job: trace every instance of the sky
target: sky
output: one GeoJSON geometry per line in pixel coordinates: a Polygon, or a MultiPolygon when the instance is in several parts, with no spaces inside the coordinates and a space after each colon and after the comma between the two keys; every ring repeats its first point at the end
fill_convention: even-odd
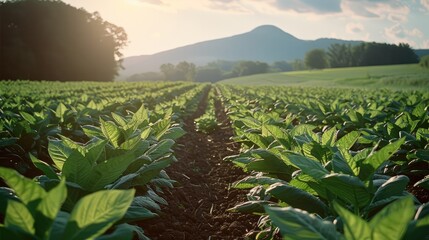
{"type": "Polygon", "coordinates": [[[129,44],[121,51],[125,57],[130,56],[152,54],[162,51],[203,41],[226,37],[250,31],[258,26],[268,24],[276,26],[300,39],[311,40],[322,38],[336,38],[350,40],[358,40],[393,43],[408,43],[415,49],[429,48],[429,0],[408,0],[404,1],[394,0],[62,0],[75,7],[83,8],[89,12],[99,12],[103,19],[124,28],[128,35],[129,44]]]}

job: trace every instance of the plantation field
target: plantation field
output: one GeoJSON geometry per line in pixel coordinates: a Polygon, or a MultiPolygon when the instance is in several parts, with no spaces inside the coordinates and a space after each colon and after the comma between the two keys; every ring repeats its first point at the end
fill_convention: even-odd
{"type": "MultiPolygon", "coordinates": [[[[273,83],[279,85],[284,77],[291,79],[301,75],[301,83],[288,83],[295,86],[250,86],[230,83],[236,79],[213,85],[182,82],[140,83],[75,83],[12,81],[0,81],[0,180],[0,239],[244,239],[349,239],[426,239],[429,228],[429,92],[424,89],[405,91],[384,89],[332,88],[308,87],[314,83],[342,83],[347,75],[357,84],[364,71],[373,76],[412,75],[414,65],[396,66],[357,68],[276,74],[273,83]]],[[[254,85],[263,83],[255,80],[254,85]]]]}
{"type": "Polygon", "coordinates": [[[410,64],[408,65],[397,65],[383,66],[361,67],[343,68],[303,71],[297,71],[278,73],[271,73],[254,75],[224,80],[220,82],[227,84],[254,85],[274,85],[297,86],[311,86],[334,87],[359,87],[368,88],[417,89],[429,89],[429,70],[421,68],[418,64],[410,64]]]}

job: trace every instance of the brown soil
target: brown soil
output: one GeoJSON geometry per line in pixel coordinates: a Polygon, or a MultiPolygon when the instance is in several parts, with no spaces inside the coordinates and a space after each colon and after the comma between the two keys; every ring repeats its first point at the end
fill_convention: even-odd
{"type": "Polygon", "coordinates": [[[140,222],[147,236],[154,240],[169,239],[244,239],[245,234],[256,228],[257,216],[234,213],[226,211],[238,203],[244,202],[247,191],[230,188],[231,183],[247,176],[242,171],[231,163],[223,161],[224,157],[239,153],[239,145],[233,142],[230,138],[233,134],[229,121],[220,103],[216,101],[216,113],[220,124],[219,128],[209,135],[195,131],[194,119],[202,115],[207,104],[206,96],[199,106],[198,111],[184,122],[184,128],[188,133],[178,141],[175,153],[178,161],[168,168],[167,172],[171,178],[179,182],[180,186],[167,190],[163,196],[167,201],[169,205],[162,208],[162,212],[158,218],[140,222]]]}

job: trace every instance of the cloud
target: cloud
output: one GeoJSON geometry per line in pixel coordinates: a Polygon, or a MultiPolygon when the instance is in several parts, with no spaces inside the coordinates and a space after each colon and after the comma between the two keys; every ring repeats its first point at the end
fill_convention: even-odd
{"type": "Polygon", "coordinates": [[[352,34],[358,34],[363,32],[364,30],[364,26],[360,23],[348,23],[346,26],[346,32],[352,34]]]}
{"type": "Polygon", "coordinates": [[[408,4],[398,0],[342,0],[342,7],[344,10],[345,14],[349,14],[349,16],[364,18],[375,18],[386,19],[392,22],[407,22],[410,11],[408,4]]]}
{"type": "Polygon", "coordinates": [[[415,40],[416,40],[423,37],[423,33],[418,29],[414,28],[410,30],[403,28],[400,24],[396,24],[392,26],[384,29],[384,32],[387,38],[395,43],[407,43],[411,45],[411,46],[415,46],[417,45],[415,40]]]}
{"type": "Polygon", "coordinates": [[[428,11],[429,11],[429,0],[420,0],[421,5],[428,11]]]}
{"type": "Polygon", "coordinates": [[[322,1],[304,0],[277,0],[273,2],[273,6],[281,10],[294,11],[300,13],[310,13],[325,14],[338,13],[342,11],[341,6],[341,0],[326,0],[322,1]]]}
{"type": "Polygon", "coordinates": [[[165,3],[161,0],[137,0],[143,3],[147,3],[155,5],[162,5],[165,3]]]}
{"type": "Polygon", "coordinates": [[[208,8],[216,10],[229,11],[229,12],[246,13],[251,12],[251,9],[243,4],[242,1],[238,0],[208,0],[208,8]]]}

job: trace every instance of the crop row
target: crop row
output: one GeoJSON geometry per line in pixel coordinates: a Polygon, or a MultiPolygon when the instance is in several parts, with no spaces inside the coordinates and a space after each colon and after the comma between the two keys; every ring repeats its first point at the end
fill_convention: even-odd
{"type": "Polygon", "coordinates": [[[271,239],[280,234],[286,239],[424,239],[429,231],[429,206],[420,202],[418,198],[427,201],[429,162],[429,94],[425,92],[405,92],[332,89],[260,87],[256,88],[225,85],[219,85],[219,90],[228,115],[232,121],[235,134],[234,140],[242,145],[241,154],[226,158],[247,172],[249,176],[235,183],[234,187],[248,190],[247,201],[236,206],[230,210],[261,215],[259,223],[261,231],[255,235],[255,239],[271,239]],[[415,196],[407,190],[427,189],[422,196],[415,196]]]}
{"type": "Polygon", "coordinates": [[[2,82],[0,86],[1,91],[0,152],[0,165],[5,166],[0,168],[0,176],[10,188],[1,188],[0,213],[5,217],[0,229],[0,239],[131,239],[134,235],[141,239],[146,239],[143,229],[131,223],[157,216],[160,206],[167,203],[161,196],[163,189],[173,187],[175,181],[171,180],[163,169],[176,160],[172,150],[175,140],[185,133],[181,126],[181,118],[195,111],[207,86],[185,83],[139,84],[74,84],[14,82],[2,82]],[[108,229],[110,234],[103,235],[108,229]],[[33,179],[26,178],[22,174],[33,179]]]}

